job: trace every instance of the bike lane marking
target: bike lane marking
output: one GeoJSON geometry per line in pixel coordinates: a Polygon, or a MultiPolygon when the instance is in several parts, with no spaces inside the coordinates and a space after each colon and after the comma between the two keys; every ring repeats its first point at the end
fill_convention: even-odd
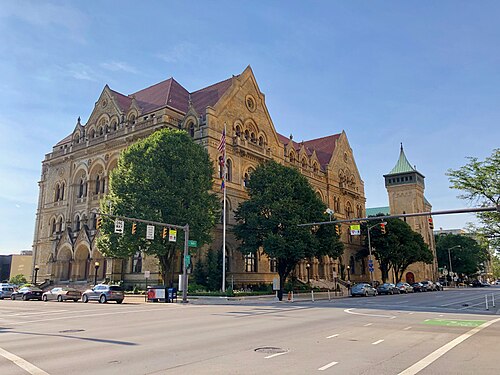
{"type": "Polygon", "coordinates": [[[434,362],[449,351],[467,339],[472,336],[491,325],[499,321],[500,321],[500,318],[499,318],[486,322],[479,326],[474,328],[451,341],[439,348],[422,359],[406,369],[397,374],[399,375],[414,375],[416,374],[434,362]]]}

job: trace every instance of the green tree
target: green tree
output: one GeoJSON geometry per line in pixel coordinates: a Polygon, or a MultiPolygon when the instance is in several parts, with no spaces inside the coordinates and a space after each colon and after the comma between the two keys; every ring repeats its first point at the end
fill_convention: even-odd
{"type": "Polygon", "coordinates": [[[196,263],[195,268],[193,274],[196,283],[205,287],[210,291],[215,291],[220,290],[222,277],[222,251],[217,251],[217,252],[210,248],[207,253],[205,259],[201,259],[196,263]]]}
{"type": "Polygon", "coordinates": [[[294,168],[286,167],[273,161],[261,165],[252,173],[248,185],[249,199],[240,204],[236,212],[236,218],[238,222],[234,229],[237,238],[242,241],[240,251],[244,254],[256,253],[260,249],[271,258],[276,259],[277,269],[280,280],[279,300],[282,300],[284,286],[287,277],[300,261],[304,259],[326,255],[333,257],[337,257],[343,253],[343,245],[335,234],[334,225],[324,225],[317,227],[298,227],[302,223],[327,221],[329,216],[325,214],[326,207],[305,178],[294,168]]]}
{"type": "MultiPolygon", "coordinates": [[[[220,215],[219,211],[220,203],[216,195],[209,192],[213,185],[213,166],[206,151],[192,140],[184,131],[162,129],[126,149],[120,157],[117,167],[111,173],[108,195],[101,202],[101,212],[108,213],[111,206],[112,214],[177,225],[189,224],[190,237],[196,239],[200,246],[211,241],[210,233],[220,215]]],[[[161,228],[156,227],[155,240],[145,240],[146,225],[138,222],[136,235],[132,234],[130,229],[131,223],[126,223],[124,235],[115,234],[113,220],[104,218],[98,242],[98,248],[104,255],[114,257],[127,257],[140,250],[147,254],[156,256],[159,260],[160,274],[164,282],[173,281],[174,266],[178,261],[179,252],[184,246],[184,232],[178,229],[176,242],[169,242],[168,238],[161,238],[161,228]]]]}
{"type": "Polygon", "coordinates": [[[9,282],[10,283],[16,285],[22,285],[27,283],[27,281],[24,275],[20,274],[17,275],[12,277],[11,278],[9,282]]]}
{"type": "MultiPolygon", "coordinates": [[[[475,157],[468,157],[469,163],[456,170],[449,169],[447,174],[451,183],[451,187],[464,192],[458,197],[469,200],[472,203],[482,206],[500,205],[500,149],[495,149],[490,157],[487,157],[484,161],[480,161],[475,157]]],[[[476,214],[484,226],[480,231],[492,241],[498,249],[500,246],[500,212],[485,212],[476,214]]]]}
{"type": "Polygon", "coordinates": [[[483,269],[483,263],[489,259],[489,254],[487,249],[483,247],[475,240],[469,236],[461,235],[448,234],[444,235],[436,235],[435,238],[438,263],[439,267],[443,267],[449,268],[449,262],[451,257],[451,264],[453,272],[469,276],[473,276],[483,269]]]}
{"type": "MultiPolygon", "coordinates": [[[[371,244],[374,249],[373,254],[379,263],[382,275],[382,281],[386,282],[388,278],[390,269],[393,270],[396,278],[396,282],[400,282],[406,269],[413,263],[420,262],[431,264],[433,260],[433,255],[420,234],[413,231],[409,225],[404,221],[399,219],[387,219],[385,228],[387,233],[382,234],[379,226],[372,228],[370,232],[371,236],[371,244]]],[[[360,255],[364,256],[368,255],[368,250],[364,249],[360,255]]],[[[366,234],[366,225],[363,230],[366,234]]]]}
{"type": "Polygon", "coordinates": [[[492,269],[493,275],[496,280],[499,280],[500,278],[500,259],[497,255],[493,255],[491,258],[492,264],[492,269]]]}

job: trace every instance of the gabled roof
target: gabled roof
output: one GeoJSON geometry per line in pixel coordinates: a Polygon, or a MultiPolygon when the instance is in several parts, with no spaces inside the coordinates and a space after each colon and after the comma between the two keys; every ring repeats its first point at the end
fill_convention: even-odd
{"type": "Polygon", "coordinates": [[[224,94],[228,90],[232,83],[232,78],[230,78],[225,80],[191,93],[191,100],[195,109],[198,113],[202,113],[205,108],[209,106],[214,106],[224,94]]]}
{"type": "Polygon", "coordinates": [[[330,161],[336,146],[336,141],[340,136],[342,134],[337,134],[324,137],[301,142],[302,143],[298,143],[278,133],[278,137],[281,142],[287,145],[292,142],[294,149],[298,151],[303,145],[306,149],[307,155],[312,155],[313,151],[315,151],[321,166],[326,166],[330,161]]]}
{"type": "Polygon", "coordinates": [[[110,89],[111,94],[112,94],[115,99],[117,104],[120,108],[120,110],[124,112],[127,111],[130,106],[132,102],[131,98],[120,93],[116,91],[110,89]]]}
{"type": "Polygon", "coordinates": [[[413,167],[411,165],[407,159],[404,152],[402,143],[401,146],[399,158],[395,166],[388,174],[388,175],[404,173],[413,172],[417,172],[417,170],[413,167]]]}
{"type": "Polygon", "coordinates": [[[189,92],[176,81],[172,77],[166,80],[139,91],[129,96],[136,99],[137,103],[142,109],[146,113],[158,108],[168,105],[173,108],[177,109],[182,112],[187,112],[189,96],[189,92]]]}

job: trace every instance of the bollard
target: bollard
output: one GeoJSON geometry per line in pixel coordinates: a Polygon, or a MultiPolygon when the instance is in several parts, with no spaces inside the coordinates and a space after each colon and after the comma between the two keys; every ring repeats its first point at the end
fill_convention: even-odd
{"type": "Polygon", "coordinates": [[[311,301],[314,302],[314,292],[315,291],[311,290],[311,301]]]}
{"type": "Polygon", "coordinates": [[[291,291],[291,302],[294,302],[294,293],[295,292],[291,291]]]}
{"type": "Polygon", "coordinates": [[[488,303],[487,295],[485,295],[485,302],[486,310],[489,310],[488,303]]]}
{"type": "Polygon", "coordinates": [[[291,301],[291,291],[289,291],[288,294],[288,301],[291,301]]]}
{"type": "Polygon", "coordinates": [[[331,301],[330,290],[328,290],[328,300],[331,301]]]}
{"type": "Polygon", "coordinates": [[[492,306],[495,307],[496,307],[495,304],[494,294],[490,295],[492,296],[492,306]]]}

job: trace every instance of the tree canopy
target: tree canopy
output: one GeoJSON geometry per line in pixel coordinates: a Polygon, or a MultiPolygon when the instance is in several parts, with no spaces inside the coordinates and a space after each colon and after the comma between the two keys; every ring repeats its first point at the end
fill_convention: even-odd
{"type": "MultiPolygon", "coordinates": [[[[199,247],[211,241],[210,233],[220,215],[220,203],[216,195],[209,192],[213,185],[213,166],[206,151],[192,140],[184,131],[162,129],[126,149],[120,157],[117,167],[110,174],[109,193],[101,202],[101,212],[113,214],[169,224],[180,225],[190,224],[190,239],[196,239],[199,247]]],[[[173,269],[179,249],[183,248],[184,236],[182,231],[177,231],[177,242],[169,242],[168,235],[164,240],[161,236],[162,228],[155,227],[155,240],[146,240],[146,224],[138,223],[136,235],[131,233],[131,223],[125,223],[124,235],[115,234],[113,220],[104,218],[97,242],[99,250],[106,256],[117,257],[126,257],[141,251],[146,254],[156,256],[160,262],[160,273],[164,281],[173,281],[173,269]]]]}
{"type": "Polygon", "coordinates": [[[487,249],[483,247],[474,239],[465,235],[445,234],[447,235],[436,235],[435,237],[437,257],[439,267],[449,268],[450,257],[453,272],[470,276],[474,276],[483,269],[483,263],[489,259],[489,254],[487,249]]]}
{"type": "MultiPolygon", "coordinates": [[[[447,174],[451,183],[451,187],[463,191],[459,197],[467,200],[472,203],[482,206],[490,206],[494,205],[498,207],[500,204],[500,149],[495,149],[489,157],[482,161],[475,157],[468,157],[469,163],[456,170],[449,169],[447,174]]],[[[485,212],[477,214],[483,225],[480,231],[485,237],[490,238],[496,248],[500,248],[500,212],[485,212]]]]}
{"type": "Polygon", "coordinates": [[[249,199],[240,204],[236,212],[236,218],[238,222],[234,229],[236,237],[241,240],[240,251],[245,254],[255,253],[260,249],[272,259],[276,260],[281,289],[278,294],[281,301],[284,284],[287,277],[300,261],[304,259],[326,255],[333,257],[339,257],[343,251],[343,246],[335,232],[334,225],[324,225],[317,227],[299,227],[298,224],[313,222],[328,221],[328,216],[325,212],[326,206],[314,191],[305,177],[300,174],[298,170],[281,165],[273,161],[269,161],[257,167],[250,177],[248,188],[249,199]]]}
{"type": "MultiPolygon", "coordinates": [[[[382,234],[380,226],[373,227],[370,231],[373,254],[379,263],[382,274],[382,281],[386,282],[391,268],[394,272],[396,277],[396,282],[401,281],[404,273],[411,264],[418,262],[423,262],[431,265],[433,258],[433,254],[419,233],[413,231],[411,227],[404,221],[399,219],[387,219],[385,227],[386,233],[382,234]]],[[[366,256],[369,251],[363,250],[360,256],[366,256]]],[[[365,234],[367,230],[366,224],[363,229],[365,234]]]]}

